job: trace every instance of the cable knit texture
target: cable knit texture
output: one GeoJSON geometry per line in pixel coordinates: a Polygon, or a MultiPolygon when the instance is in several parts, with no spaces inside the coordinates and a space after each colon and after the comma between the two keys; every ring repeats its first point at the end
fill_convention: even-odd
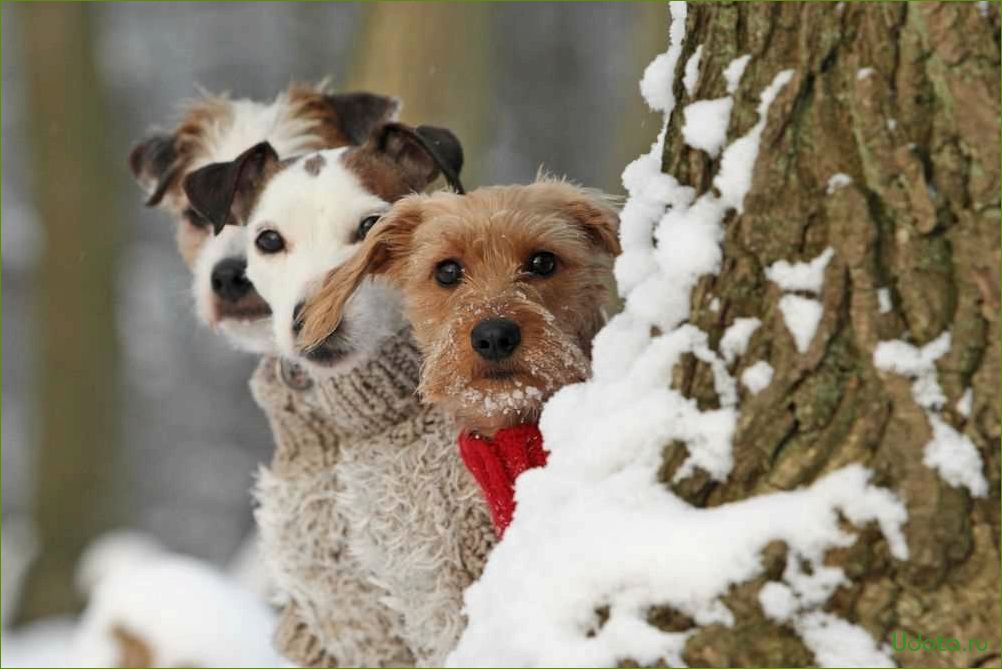
{"type": "Polygon", "coordinates": [[[419,403],[416,394],[421,358],[406,330],[387,341],[376,356],[344,375],[315,379],[302,390],[283,380],[280,362],[264,359],[251,381],[254,397],[268,415],[277,447],[271,468],[261,470],[256,492],[263,550],[280,591],[288,596],[276,638],[280,651],[302,666],[400,666],[441,664],[466,624],[461,612],[463,589],[479,576],[494,538],[490,520],[475,485],[454,451],[455,428],[445,414],[419,403]]]}
{"type": "Polygon", "coordinates": [[[528,424],[501,429],[490,438],[470,433],[461,433],[458,440],[460,454],[465,465],[477,481],[491,514],[497,534],[500,538],[511,521],[515,508],[514,487],[517,477],[527,469],[545,466],[547,454],[543,447],[542,436],[536,424],[528,424]]]}

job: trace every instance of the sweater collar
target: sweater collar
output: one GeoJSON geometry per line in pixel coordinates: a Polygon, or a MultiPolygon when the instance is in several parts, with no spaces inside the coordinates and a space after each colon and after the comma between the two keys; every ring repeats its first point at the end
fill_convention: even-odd
{"type": "Polygon", "coordinates": [[[392,427],[415,415],[422,408],[417,392],[420,375],[421,355],[413,339],[410,329],[406,328],[386,340],[375,354],[346,373],[328,377],[315,377],[319,402],[325,409],[333,431],[353,437],[368,437],[392,427]]]}

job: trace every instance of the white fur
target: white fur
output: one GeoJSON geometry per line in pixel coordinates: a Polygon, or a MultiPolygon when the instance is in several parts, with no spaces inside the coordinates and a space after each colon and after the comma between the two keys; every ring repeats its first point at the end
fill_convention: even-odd
{"type": "Polygon", "coordinates": [[[276,348],[272,334],[272,326],[270,317],[260,317],[252,319],[242,320],[230,317],[219,318],[216,312],[215,303],[216,299],[211,286],[211,275],[214,268],[224,260],[234,258],[245,258],[247,229],[237,226],[226,226],[221,232],[206,243],[199,254],[194,267],[192,288],[194,295],[196,313],[200,321],[222,334],[238,350],[260,354],[274,353],[276,348]]]}
{"type": "MultiPolygon", "coordinates": [[[[286,93],[281,93],[274,101],[266,104],[247,99],[228,101],[232,114],[206,129],[205,145],[209,150],[194,161],[189,170],[194,171],[208,164],[233,160],[245,150],[262,141],[269,141],[281,158],[305,153],[316,144],[315,121],[297,117],[286,93]]],[[[214,296],[211,285],[211,273],[216,264],[227,258],[244,258],[246,251],[246,230],[228,226],[220,234],[210,238],[203,246],[196,263],[192,287],[199,319],[205,324],[222,333],[235,348],[252,353],[267,354],[278,352],[272,334],[271,319],[266,317],[250,321],[230,319],[217,320],[214,310],[214,296]]]]}
{"type": "Polygon", "coordinates": [[[248,264],[247,275],[272,310],[273,335],[280,354],[302,360],[317,371],[343,372],[372,355],[385,339],[404,327],[400,294],[383,281],[373,280],[361,285],[346,308],[343,326],[353,353],[332,367],[317,367],[301,356],[292,331],[294,308],[318,289],[327,273],[342,264],[355,253],[359,245],[354,238],[360,222],[368,216],[384,212],[390,205],[365,189],[357,177],[340,162],[346,149],[340,148],[318,152],[326,162],[317,176],[307,173],[303,159],[276,174],[266,185],[251,216],[246,239],[248,264]],[[262,253],[255,245],[256,238],[265,230],[277,231],[285,241],[285,250],[272,254],[262,253]]]}
{"type": "Polygon", "coordinates": [[[205,146],[209,147],[208,152],[193,163],[190,169],[194,170],[211,163],[233,160],[245,150],[262,141],[269,141],[280,157],[292,156],[307,152],[316,144],[316,121],[295,116],[295,108],[291,106],[287,93],[281,93],[273,102],[266,104],[247,99],[230,100],[231,116],[220,123],[209,127],[205,136],[205,146]]]}

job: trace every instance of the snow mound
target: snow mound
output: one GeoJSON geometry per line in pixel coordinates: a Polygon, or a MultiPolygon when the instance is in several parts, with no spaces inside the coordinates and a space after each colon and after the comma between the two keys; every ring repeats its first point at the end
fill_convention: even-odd
{"type": "Polygon", "coordinates": [[[4,631],[0,643],[0,666],[7,668],[26,667],[36,668],[45,667],[65,667],[74,666],[75,660],[71,652],[71,644],[75,628],[75,622],[72,618],[62,617],[54,617],[32,623],[15,631],[4,631]]]}
{"type": "Polygon", "coordinates": [[[144,646],[153,666],[248,667],[281,665],[283,661],[272,648],[271,639],[275,626],[274,614],[260,599],[222,572],[194,558],[161,552],[138,562],[126,562],[96,583],[73,639],[72,652],[80,666],[120,666],[123,638],[135,639],[144,646]]]}
{"type": "Polygon", "coordinates": [[[165,550],[159,542],[145,533],[129,530],[117,530],[106,533],[91,543],[83,553],[77,566],[76,575],[77,588],[82,594],[90,595],[98,584],[110,576],[142,564],[163,554],[165,550]]]}
{"type": "MultiPolygon", "coordinates": [[[[781,71],[761,93],[757,124],[723,150],[714,190],[700,195],[659,170],[667,127],[675,102],[671,92],[684,38],[686,4],[672,2],[669,47],[645,72],[641,90],[651,106],[665,113],[665,125],[650,151],[624,169],[623,182],[630,195],[621,214],[622,253],[614,269],[626,307],[595,337],[592,380],[563,388],[546,405],[539,425],[550,453],[547,467],[523,473],[516,485],[517,512],[502,541],[493,551],[481,579],[467,590],[465,600],[469,623],[455,651],[447,658],[447,666],[613,666],[622,660],[683,666],[684,644],[693,631],[664,632],[646,622],[650,606],[670,606],[701,624],[733,624],[734,616],[721,599],[731,586],[762,573],[760,553],[770,541],[786,541],[792,563],[810,565],[810,571],[787,574],[790,602],[786,615],[795,616],[821,662],[851,662],[857,649],[828,648],[824,626],[838,628],[843,621],[818,618],[818,608],[845,576],[822,562],[827,550],[855,542],[855,535],[840,526],[841,518],[856,526],[876,521],[896,559],[907,559],[908,549],[901,528],[908,514],[893,493],[870,484],[870,472],[859,464],[848,465],[801,489],[764,495],[711,508],[693,507],[658,481],[664,448],[685,448],[689,457],[675,475],[676,480],[700,467],[716,480],[725,480],[732,465],[731,442],[737,416],[737,392],[724,360],[709,348],[707,335],[689,322],[691,290],[701,276],[719,271],[725,214],[742,210],[770,105],[794,73],[781,71]],[[721,408],[704,411],[670,385],[673,367],[688,352],[710,366],[721,408]]],[[[748,326],[741,325],[724,350],[737,350],[748,326]]]]}
{"type": "Polygon", "coordinates": [[[36,556],[38,546],[34,527],[28,519],[17,516],[5,516],[0,531],[0,585],[0,627],[5,628],[13,613],[21,595],[21,586],[29,568],[36,556]]]}
{"type": "MultiPolygon", "coordinates": [[[[200,560],[168,552],[150,536],[138,532],[116,531],[99,538],[86,550],[77,567],[77,583],[89,602],[80,618],[49,618],[15,630],[4,629],[0,665],[7,667],[57,667],[162,666],[239,667],[284,666],[288,663],[270,647],[276,623],[274,614],[261,597],[239,583],[237,579],[200,560]]],[[[8,538],[6,523],[3,537],[8,538]]]]}

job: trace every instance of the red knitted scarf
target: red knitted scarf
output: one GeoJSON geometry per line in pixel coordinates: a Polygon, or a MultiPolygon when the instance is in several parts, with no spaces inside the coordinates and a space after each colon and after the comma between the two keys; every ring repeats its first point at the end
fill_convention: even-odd
{"type": "Polygon", "coordinates": [[[479,485],[490,510],[495,528],[500,539],[510,522],[515,508],[514,493],[514,483],[518,476],[527,469],[545,466],[548,454],[543,448],[542,436],[537,426],[532,424],[500,429],[492,438],[488,438],[464,432],[459,435],[458,441],[461,458],[479,485]]]}

